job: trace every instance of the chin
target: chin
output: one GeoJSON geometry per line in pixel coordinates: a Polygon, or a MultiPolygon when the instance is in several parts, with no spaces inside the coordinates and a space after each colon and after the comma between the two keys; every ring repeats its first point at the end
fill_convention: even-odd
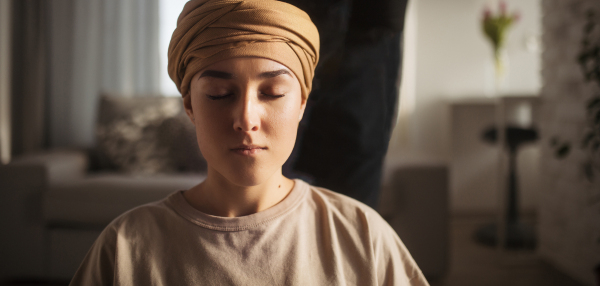
{"type": "Polygon", "coordinates": [[[289,156],[283,156],[284,154],[273,154],[267,153],[257,156],[245,157],[229,153],[223,154],[207,152],[205,158],[209,168],[213,172],[218,176],[234,185],[242,187],[249,187],[261,185],[268,181],[277,174],[281,174],[281,168],[289,156]]]}

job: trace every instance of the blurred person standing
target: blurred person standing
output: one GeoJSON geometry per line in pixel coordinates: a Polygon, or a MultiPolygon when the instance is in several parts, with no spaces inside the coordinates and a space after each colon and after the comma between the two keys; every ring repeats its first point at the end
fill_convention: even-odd
{"type": "Polygon", "coordinates": [[[296,148],[285,169],[289,172],[296,172],[310,176],[315,184],[337,191],[345,190],[344,194],[376,208],[381,184],[382,168],[397,111],[402,56],[401,45],[407,0],[383,0],[363,1],[341,0],[284,0],[307,12],[321,33],[321,61],[317,67],[312,94],[309,100],[305,117],[301,125],[296,148]]]}

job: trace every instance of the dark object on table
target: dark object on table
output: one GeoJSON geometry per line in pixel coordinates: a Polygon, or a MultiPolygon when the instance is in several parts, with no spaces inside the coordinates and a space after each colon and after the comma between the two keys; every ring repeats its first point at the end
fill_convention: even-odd
{"type": "MultiPolygon", "coordinates": [[[[506,145],[508,150],[509,160],[508,189],[508,201],[506,215],[506,224],[505,229],[506,233],[505,242],[507,248],[516,249],[531,249],[535,248],[536,240],[532,226],[519,221],[518,204],[518,184],[516,159],[518,154],[518,148],[523,144],[536,141],[538,138],[538,131],[534,128],[526,128],[511,126],[507,126],[505,130],[506,145]]],[[[475,236],[476,240],[483,244],[491,246],[496,246],[498,242],[498,227],[496,223],[491,223],[481,227],[476,231],[475,236]]],[[[484,131],[482,138],[485,142],[494,143],[498,141],[497,127],[490,127],[484,131]]]]}

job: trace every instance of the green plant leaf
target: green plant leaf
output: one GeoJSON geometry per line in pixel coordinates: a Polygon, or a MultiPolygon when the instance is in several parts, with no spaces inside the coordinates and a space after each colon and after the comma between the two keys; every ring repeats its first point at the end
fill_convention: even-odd
{"type": "Polygon", "coordinates": [[[591,99],[588,103],[586,108],[590,113],[596,106],[600,107],[600,95],[595,96],[597,97],[591,99]]]}
{"type": "Polygon", "coordinates": [[[584,162],[582,166],[582,169],[584,174],[586,178],[589,182],[592,182],[594,178],[594,172],[592,163],[589,159],[588,161],[584,162]]]}
{"type": "Polygon", "coordinates": [[[590,32],[594,29],[595,25],[593,22],[588,22],[584,27],[584,33],[587,34],[592,33],[590,32]]]}
{"type": "Polygon", "coordinates": [[[595,135],[596,134],[592,131],[588,131],[585,135],[583,140],[582,141],[582,148],[587,148],[590,144],[590,142],[594,139],[595,135]]]}
{"type": "Polygon", "coordinates": [[[555,155],[557,158],[562,159],[566,157],[570,152],[571,147],[569,143],[564,143],[556,150],[555,155]]]}

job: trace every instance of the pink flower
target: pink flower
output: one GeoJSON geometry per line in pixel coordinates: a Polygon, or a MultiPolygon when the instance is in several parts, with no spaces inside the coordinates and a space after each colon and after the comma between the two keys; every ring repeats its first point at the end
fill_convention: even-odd
{"type": "Polygon", "coordinates": [[[483,18],[481,22],[482,28],[485,35],[491,42],[495,51],[504,46],[506,40],[506,36],[512,25],[519,21],[521,16],[517,10],[509,15],[507,11],[507,2],[504,0],[499,0],[498,5],[499,11],[493,11],[486,5],[483,10],[483,18]]]}
{"type": "Polygon", "coordinates": [[[507,5],[505,1],[503,0],[502,0],[499,2],[499,6],[500,14],[502,15],[506,15],[507,5]]]}
{"type": "Polygon", "coordinates": [[[483,12],[483,16],[484,20],[487,19],[489,19],[491,16],[491,11],[489,7],[487,6],[485,6],[483,12]]]}
{"type": "Polygon", "coordinates": [[[514,22],[518,22],[520,20],[521,16],[519,12],[517,11],[518,12],[514,12],[512,17],[514,22]]]}

